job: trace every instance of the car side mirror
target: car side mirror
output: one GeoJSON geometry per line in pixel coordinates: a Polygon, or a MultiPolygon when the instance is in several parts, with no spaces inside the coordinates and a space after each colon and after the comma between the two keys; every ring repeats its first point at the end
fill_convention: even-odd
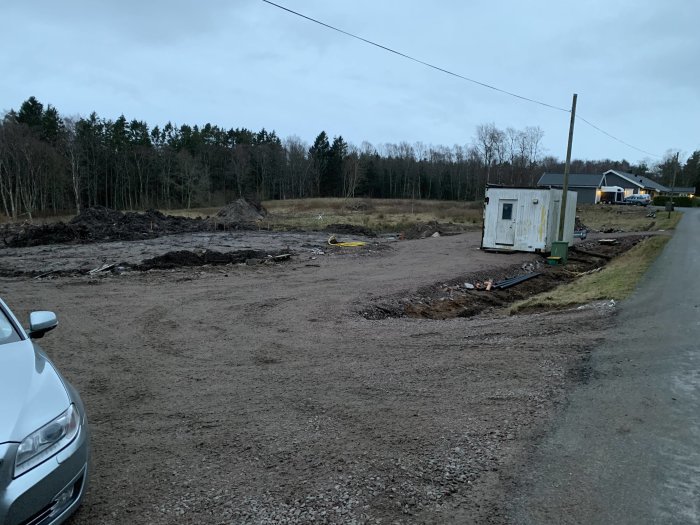
{"type": "Polygon", "coordinates": [[[57,327],[58,323],[57,317],[55,313],[50,311],[36,311],[30,313],[29,322],[29,337],[33,339],[37,339],[41,338],[49,331],[57,327]]]}

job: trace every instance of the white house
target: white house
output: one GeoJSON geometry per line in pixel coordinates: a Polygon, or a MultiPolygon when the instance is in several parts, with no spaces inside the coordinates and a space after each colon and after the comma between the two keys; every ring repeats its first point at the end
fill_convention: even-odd
{"type": "MultiPolygon", "coordinates": [[[[535,189],[491,187],[486,189],[483,223],[482,248],[487,248],[516,251],[539,252],[551,252],[552,241],[558,241],[558,234],[562,194],[562,189],[535,189]]],[[[573,238],[577,198],[577,193],[568,190],[563,241],[573,244],[573,238]]]]}

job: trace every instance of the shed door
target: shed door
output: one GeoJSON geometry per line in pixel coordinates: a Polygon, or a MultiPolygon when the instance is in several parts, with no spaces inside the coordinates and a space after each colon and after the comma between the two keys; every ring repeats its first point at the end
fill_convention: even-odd
{"type": "Polygon", "coordinates": [[[514,245],[515,237],[515,231],[517,204],[517,199],[499,199],[499,213],[496,228],[496,236],[495,243],[503,245],[514,245]]]}

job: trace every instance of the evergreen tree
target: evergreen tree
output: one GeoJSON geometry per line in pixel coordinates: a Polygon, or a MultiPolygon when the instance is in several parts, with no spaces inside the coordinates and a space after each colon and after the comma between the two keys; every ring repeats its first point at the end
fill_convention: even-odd
{"type": "Polygon", "coordinates": [[[328,160],[325,172],[323,173],[320,185],[320,191],[322,196],[341,196],[343,185],[343,173],[344,161],[347,155],[348,149],[347,143],[343,139],[341,135],[333,139],[333,142],[328,152],[328,160]]]}
{"type": "Polygon", "coordinates": [[[41,128],[43,113],[43,104],[38,101],[33,95],[23,102],[17,114],[16,121],[19,123],[24,124],[32,128],[41,128]]]}
{"type": "Polygon", "coordinates": [[[318,196],[322,196],[321,185],[326,173],[330,154],[330,146],[326,132],[322,131],[316,138],[313,145],[309,148],[309,156],[311,160],[311,168],[312,170],[316,194],[318,196]]]}

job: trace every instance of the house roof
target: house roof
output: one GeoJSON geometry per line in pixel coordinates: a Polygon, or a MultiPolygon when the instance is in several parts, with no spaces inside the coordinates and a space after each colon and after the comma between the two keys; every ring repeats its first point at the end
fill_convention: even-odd
{"type": "MultiPolygon", "coordinates": [[[[597,188],[601,186],[603,178],[603,174],[569,174],[569,187],[592,188],[597,188]]],[[[555,173],[544,173],[538,181],[537,186],[552,186],[559,187],[563,186],[563,181],[564,175],[555,173]]]]}
{"type": "MultiPolygon", "coordinates": [[[[673,189],[673,193],[687,193],[694,194],[696,189],[695,187],[674,187],[673,189]]],[[[672,189],[667,190],[670,192],[671,190],[672,189]]]]}
{"type": "Polygon", "coordinates": [[[668,192],[670,189],[650,178],[625,172],[614,170],[609,170],[604,173],[604,175],[613,174],[625,179],[637,186],[641,188],[654,190],[660,192],[668,192]]]}

